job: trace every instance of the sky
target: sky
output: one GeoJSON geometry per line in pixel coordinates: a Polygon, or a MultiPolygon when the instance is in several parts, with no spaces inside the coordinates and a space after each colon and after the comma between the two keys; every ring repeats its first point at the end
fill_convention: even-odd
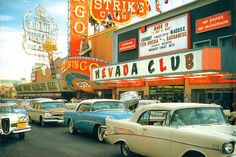
{"type": "MultiPolygon", "coordinates": [[[[35,10],[34,9],[41,4],[43,5],[50,16],[54,17],[55,20],[58,26],[58,30],[57,47],[60,52],[57,57],[65,58],[68,54],[68,42],[67,38],[68,26],[67,27],[68,19],[68,4],[69,0],[0,0],[0,80],[6,79],[9,80],[19,80],[22,78],[26,78],[26,80],[30,80],[31,76],[32,66],[36,63],[42,63],[40,62],[48,63],[48,60],[26,54],[22,46],[22,41],[24,33],[23,30],[23,18],[29,9],[35,10]]],[[[169,0],[169,4],[164,4],[164,0],[159,0],[163,12],[170,10],[186,3],[191,2],[195,0],[169,0]]],[[[149,0],[151,7],[151,11],[146,18],[159,14],[155,10],[155,0],[149,0]]],[[[133,18],[132,23],[136,22],[144,19],[137,18],[133,18]]]]}

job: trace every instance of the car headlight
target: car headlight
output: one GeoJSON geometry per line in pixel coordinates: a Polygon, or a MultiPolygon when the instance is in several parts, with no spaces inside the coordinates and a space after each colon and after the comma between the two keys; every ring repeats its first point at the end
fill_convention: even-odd
{"type": "Polygon", "coordinates": [[[225,143],[224,143],[222,147],[222,149],[223,153],[230,154],[234,152],[234,148],[235,142],[233,141],[225,143]]]}
{"type": "Polygon", "coordinates": [[[45,117],[49,117],[53,115],[50,113],[45,113],[44,115],[45,117]]]}
{"type": "Polygon", "coordinates": [[[23,116],[19,117],[19,122],[28,122],[29,119],[28,116],[23,116]]]}

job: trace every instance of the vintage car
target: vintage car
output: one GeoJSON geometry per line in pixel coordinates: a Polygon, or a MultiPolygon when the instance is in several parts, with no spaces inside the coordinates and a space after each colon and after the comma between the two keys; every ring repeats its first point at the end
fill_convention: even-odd
{"type": "Polygon", "coordinates": [[[129,120],[125,121],[118,121],[109,117],[106,120],[107,129],[104,136],[107,142],[113,144],[120,143],[121,152],[123,156],[131,156],[134,152],[145,156],[160,157],[231,157],[236,156],[235,144],[236,138],[236,127],[232,125],[228,124],[222,110],[221,106],[212,104],[184,103],[158,103],[160,104],[149,105],[139,108],[129,120]]]}
{"type": "Polygon", "coordinates": [[[53,123],[64,124],[64,116],[63,118],[64,113],[67,109],[64,101],[56,100],[42,100],[34,103],[33,106],[27,109],[27,114],[29,117],[30,122],[40,122],[41,127],[42,126],[45,126],[46,124],[53,123]]]}
{"type": "Polygon", "coordinates": [[[103,137],[106,128],[105,127],[105,120],[107,117],[111,117],[115,119],[127,119],[129,118],[134,114],[130,112],[129,113],[124,102],[118,100],[108,99],[91,99],[89,100],[84,100],[80,102],[75,110],[66,111],[64,115],[65,125],[69,127],[69,132],[71,133],[75,133],[79,130],[85,132],[90,133],[96,136],[98,140],[102,142],[104,140],[103,137]]]}
{"type": "Polygon", "coordinates": [[[28,116],[23,114],[18,114],[14,111],[13,106],[14,105],[8,104],[0,104],[0,135],[2,136],[6,136],[12,134],[18,134],[19,139],[24,139],[25,137],[25,132],[27,132],[31,131],[31,126],[28,125],[28,116]]]}

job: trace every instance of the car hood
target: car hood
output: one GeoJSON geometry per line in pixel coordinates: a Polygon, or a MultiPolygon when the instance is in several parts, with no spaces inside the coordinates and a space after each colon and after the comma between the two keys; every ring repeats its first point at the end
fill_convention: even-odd
{"type": "Polygon", "coordinates": [[[109,116],[113,118],[114,119],[129,119],[133,114],[132,112],[122,111],[114,111],[108,110],[110,111],[106,110],[108,111],[96,111],[95,114],[100,115],[102,115],[106,117],[109,116]]]}
{"type": "Polygon", "coordinates": [[[7,113],[5,114],[0,114],[0,120],[4,118],[9,118],[11,123],[17,123],[19,118],[22,116],[26,116],[23,114],[19,114],[11,113],[7,113]]]}
{"type": "Polygon", "coordinates": [[[62,108],[55,108],[53,109],[44,109],[44,111],[49,112],[52,114],[64,114],[64,112],[68,109],[62,108]]]}

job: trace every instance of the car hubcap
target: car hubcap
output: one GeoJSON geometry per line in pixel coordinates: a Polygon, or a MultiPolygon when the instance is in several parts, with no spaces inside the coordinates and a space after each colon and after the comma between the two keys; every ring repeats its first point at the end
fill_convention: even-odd
{"type": "Polygon", "coordinates": [[[100,126],[99,126],[97,134],[98,138],[99,141],[103,141],[104,140],[103,136],[105,131],[105,129],[100,126]]]}
{"type": "Polygon", "coordinates": [[[123,143],[122,146],[122,151],[124,155],[124,156],[128,156],[129,154],[129,148],[127,144],[125,143],[123,143]]]}
{"type": "Polygon", "coordinates": [[[72,133],[73,133],[73,123],[74,122],[70,121],[69,126],[69,132],[72,133]]]}

